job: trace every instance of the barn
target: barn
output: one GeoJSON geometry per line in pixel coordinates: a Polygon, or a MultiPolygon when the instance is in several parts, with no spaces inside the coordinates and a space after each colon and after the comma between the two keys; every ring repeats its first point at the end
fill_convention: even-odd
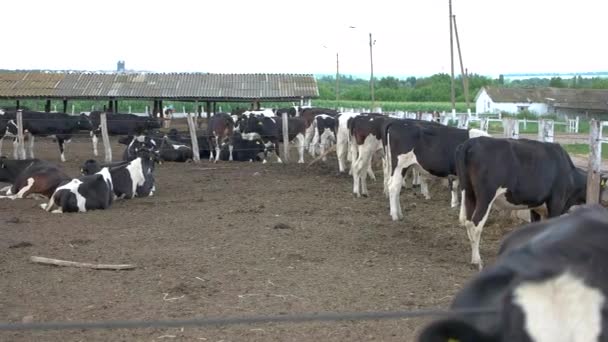
{"type": "Polygon", "coordinates": [[[514,114],[526,110],[538,115],[555,114],[561,116],[577,114],[578,115],[585,114],[594,116],[608,113],[608,90],[584,89],[558,88],[547,87],[543,88],[506,88],[486,86],[480,89],[475,98],[476,104],[476,113],[481,114],[506,112],[514,114]]]}

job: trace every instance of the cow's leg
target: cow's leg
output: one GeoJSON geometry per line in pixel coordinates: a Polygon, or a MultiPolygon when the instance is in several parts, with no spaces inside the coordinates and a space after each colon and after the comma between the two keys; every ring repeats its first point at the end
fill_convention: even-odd
{"type": "Polygon", "coordinates": [[[467,219],[465,206],[466,208],[465,190],[461,190],[461,199],[460,203],[459,220],[460,223],[463,227],[465,224],[467,219]]]}
{"type": "Polygon", "coordinates": [[[311,142],[309,146],[309,153],[314,159],[316,152],[316,147],[319,142],[319,136],[318,131],[315,127],[314,134],[314,135],[311,142]]]}
{"type": "Polygon", "coordinates": [[[5,136],[1,136],[3,137],[0,137],[0,156],[2,156],[2,149],[3,141],[5,136]]]}
{"type": "Polygon", "coordinates": [[[353,175],[353,171],[354,165],[358,157],[358,145],[354,139],[355,138],[351,136],[349,140],[349,154],[351,158],[350,161],[351,163],[349,171],[349,175],[353,175]]]}
{"type": "Polygon", "coordinates": [[[60,157],[62,162],[65,162],[66,160],[64,152],[65,152],[65,142],[63,138],[57,138],[57,142],[59,147],[60,153],[60,157]]]}
{"type": "Polygon", "coordinates": [[[363,159],[366,158],[365,154],[366,150],[362,146],[358,148],[357,158],[354,162],[351,169],[352,173],[353,181],[353,194],[357,197],[361,197],[361,171],[363,168],[363,159]]]}
{"type": "Polygon", "coordinates": [[[48,203],[41,203],[40,206],[42,209],[48,212],[51,211],[52,207],[55,205],[54,198],[54,193],[49,199],[48,203]]]}
{"type": "Polygon", "coordinates": [[[338,138],[336,145],[336,155],[338,160],[339,172],[341,173],[345,172],[345,162],[347,158],[347,144],[346,139],[340,137],[343,135],[339,133],[338,138]]]}
{"type": "Polygon", "coordinates": [[[94,156],[98,156],[98,139],[96,134],[92,131],[90,133],[92,140],[93,150],[94,156]]]}
{"type": "Polygon", "coordinates": [[[406,169],[417,162],[417,159],[413,150],[411,151],[397,156],[397,164],[391,175],[389,183],[389,194],[390,212],[391,218],[395,221],[403,218],[400,202],[400,192],[402,187],[404,174],[406,169]]]}
{"type": "Polygon", "coordinates": [[[280,157],[279,152],[279,144],[278,140],[274,141],[273,140],[274,151],[277,159],[277,163],[283,163],[283,162],[280,157]]]}
{"type": "Polygon", "coordinates": [[[458,179],[451,179],[449,182],[450,186],[451,196],[451,208],[456,208],[459,204],[459,200],[458,193],[459,183],[458,179]]]}
{"type": "MultiPolygon", "coordinates": [[[[420,186],[422,195],[424,196],[426,200],[430,200],[431,198],[429,190],[429,177],[426,175],[422,175],[419,173],[420,174],[419,178],[420,182],[420,186]]],[[[419,168],[413,168],[416,170],[419,168]]]]}
{"type": "Polygon", "coordinates": [[[465,224],[470,241],[472,253],[471,256],[471,263],[478,265],[480,271],[483,267],[479,249],[482,230],[487,220],[493,204],[497,197],[500,196],[506,192],[506,188],[498,188],[493,196],[489,192],[478,197],[476,201],[476,205],[471,220],[467,220],[465,224]]]}
{"type": "Polygon", "coordinates": [[[230,142],[229,147],[229,161],[233,161],[233,151],[234,147],[230,142]]]}
{"type": "Polygon", "coordinates": [[[305,138],[303,134],[302,133],[298,133],[296,136],[297,144],[298,148],[299,158],[298,163],[304,163],[304,146],[305,148],[304,142],[305,138]]]}
{"type": "Polygon", "coordinates": [[[0,198],[8,198],[12,200],[17,199],[25,198],[26,197],[30,194],[30,190],[33,186],[35,182],[34,178],[31,177],[27,179],[27,184],[24,185],[16,194],[12,195],[4,196],[0,196],[0,198]]]}
{"type": "Polygon", "coordinates": [[[216,152],[215,161],[213,162],[217,162],[219,160],[220,156],[220,146],[219,137],[217,136],[214,137],[215,141],[216,152]]]}
{"type": "MultiPolygon", "coordinates": [[[[324,134],[322,134],[320,139],[319,150],[320,155],[324,155],[325,151],[325,149],[329,143],[326,135],[324,134]]],[[[327,156],[323,156],[321,160],[325,162],[327,160],[327,156]]]]}
{"type": "MultiPolygon", "coordinates": [[[[308,147],[311,142],[315,132],[315,128],[313,124],[311,122],[311,124],[307,129],[306,127],[305,136],[304,145],[308,147]]],[[[310,153],[310,150],[309,151],[310,153]]]]}

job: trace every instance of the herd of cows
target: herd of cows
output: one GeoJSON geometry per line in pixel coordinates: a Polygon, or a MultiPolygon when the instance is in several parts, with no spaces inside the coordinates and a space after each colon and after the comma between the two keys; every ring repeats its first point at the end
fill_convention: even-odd
{"type": "MultiPolygon", "coordinates": [[[[288,112],[288,141],[297,145],[299,163],[303,163],[305,151],[324,159],[335,148],[340,172],[350,172],[353,180],[353,194],[358,197],[368,197],[367,178],[376,179],[371,160],[378,156],[382,161],[384,194],[388,199],[391,219],[403,219],[400,198],[400,191],[418,183],[425,198],[430,199],[428,184],[431,178],[445,178],[451,192],[451,206],[460,208],[459,221],[466,229],[471,248],[471,263],[483,269],[479,248],[483,228],[493,207],[509,210],[529,210],[533,223],[512,233],[503,242],[496,263],[486,268],[457,295],[452,309],[493,309],[489,314],[458,314],[430,325],[420,334],[421,341],[582,341],[595,341],[606,338],[603,312],[608,288],[601,260],[608,256],[608,214],[604,208],[595,206],[576,208],[586,202],[587,172],[574,166],[569,156],[559,144],[522,139],[516,140],[490,137],[485,131],[458,128],[431,121],[393,118],[384,114],[339,112],[331,109],[294,107],[280,110],[242,111],[215,114],[207,120],[207,130],[197,136],[199,151],[193,151],[189,135],[173,129],[167,134],[159,134],[160,123],[155,118],[124,114],[107,114],[108,134],[124,136],[118,141],[126,145],[122,161],[106,164],[88,159],[81,168],[82,177],[71,178],[53,163],[33,158],[33,145],[35,136],[54,136],[58,143],[62,161],[65,161],[64,144],[73,135],[85,130],[91,137],[95,157],[100,129],[99,112],[76,115],[22,111],[24,131],[29,141],[29,160],[0,158],[0,181],[12,184],[4,196],[13,199],[36,195],[49,199],[41,208],[56,213],[108,209],[116,198],[152,196],[155,190],[154,166],[161,161],[186,162],[195,154],[213,161],[267,161],[269,155],[274,154],[277,162],[282,162],[278,143],[283,141],[282,111],[288,112]],[[569,323],[574,312],[583,323],[569,323]]],[[[17,135],[14,110],[2,110],[0,114],[0,154],[3,138],[17,135]]],[[[600,202],[607,201],[606,179],[601,178],[600,202]]]]}

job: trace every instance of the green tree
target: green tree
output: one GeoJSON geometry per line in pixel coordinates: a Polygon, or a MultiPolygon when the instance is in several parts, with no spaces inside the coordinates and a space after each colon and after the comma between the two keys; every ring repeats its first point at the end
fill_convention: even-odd
{"type": "Polygon", "coordinates": [[[552,77],[549,82],[549,86],[552,87],[561,88],[565,88],[566,86],[564,81],[561,77],[557,76],[559,77],[552,77]]]}

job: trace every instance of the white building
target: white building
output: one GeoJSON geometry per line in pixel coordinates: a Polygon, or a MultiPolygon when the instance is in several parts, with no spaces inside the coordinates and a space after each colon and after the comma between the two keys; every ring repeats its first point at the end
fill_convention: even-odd
{"type": "Polygon", "coordinates": [[[482,87],[475,97],[476,105],[476,114],[486,114],[509,113],[514,114],[526,110],[537,115],[552,114],[562,115],[577,114],[608,114],[608,90],[583,89],[561,88],[512,88],[482,87]]]}

